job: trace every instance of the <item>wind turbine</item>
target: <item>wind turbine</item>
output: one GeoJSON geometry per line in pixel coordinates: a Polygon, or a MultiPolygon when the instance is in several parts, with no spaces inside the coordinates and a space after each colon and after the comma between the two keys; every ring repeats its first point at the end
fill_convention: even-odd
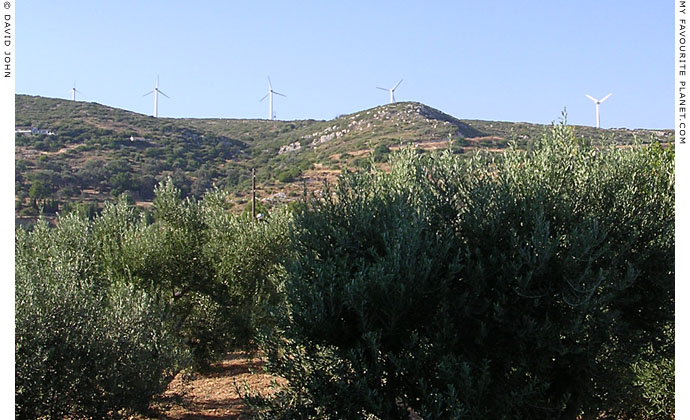
{"type": "Polygon", "coordinates": [[[269,86],[269,90],[267,94],[263,96],[260,100],[260,102],[264,100],[267,97],[269,97],[269,120],[273,120],[274,118],[273,107],[273,96],[274,94],[286,97],[286,95],[277,92],[272,89],[272,85],[270,79],[270,77],[268,77],[269,86]]]}
{"type": "Polygon", "coordinates": [[[400,84],[403,80],[401,79],[394,87],[389,89],[387,88],[377,87],[377,88],[382,90],[389,91],[390,93],[390,103],[394,103],[395,101],[394,92],[395,90],[400,84]]]}
{"type": "Polygon", "coordinates": [[[72,101],[76,101],[76,93],[82,94],[82,92],[78,91],[76,88],[76,81],[75,81],[71,90],[72,94],[72,101]]]}
{"type": "Polygon", "coordinates": [[[600,128],[600,104],[602,103],[612,95],[612,93],[609,93],[609,94],[600,100],[598,100],[591,96],[587,94],[585,96],[594,102],[596,106],[596,128],[600,128]]]}
{"type": "Polygon", "coordinates": [[[158,116],[158,95],[159,93],[169,99],[171,98],[164,93],[158,88],[159,84],[159,77],[157,74],[156,84],[154,90],[150,91],[142,96],[146,96],[152,93],[154,94],[154,112],[153,116],[157,118],[158,116]]]}

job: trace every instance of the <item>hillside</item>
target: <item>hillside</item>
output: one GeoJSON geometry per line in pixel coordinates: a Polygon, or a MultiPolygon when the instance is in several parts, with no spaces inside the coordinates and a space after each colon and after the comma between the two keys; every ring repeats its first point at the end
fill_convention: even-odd
{"type": "MultiPolygon", "coordinates": [[[[49,131],[50,134],[17,134],[15,151],[17,214],[34,218],[40,206],[47,214],[79,205],[84,211],[93,212],[104,201],[126,191],[139,204],[146,207],[152,198],[154,185],[171,175],[186,195],[199,196],[214,184],[235,193],[235,208],[241,210],[247,201],[251,168],[256,168],[258,195],[266,204],[297,199],[305,188],[318,189],[325,178],[334,178],[342,169],[365,166],[371,153],[377,162],[391,149],[404,145],[413,145],[423,150],[447,148],[449,137],[454,140],[454,152],[461,153],[479,149],[500,150],[512,139],[523,145],[543,133],[546,127],[538,124],[469,120],[461,120],[426,105],[412,102],[390,104],[324,121],[311,120],[279,121],[236,119],[192,119],[156,118],[98,104],[16,94],[16,126],[49,131]]],[[[605,130],[575,126],[576,135],[596,140],[608,138],[620,144],[630,144],[633,139],[671,141],[673,130],[605,130]]]]}

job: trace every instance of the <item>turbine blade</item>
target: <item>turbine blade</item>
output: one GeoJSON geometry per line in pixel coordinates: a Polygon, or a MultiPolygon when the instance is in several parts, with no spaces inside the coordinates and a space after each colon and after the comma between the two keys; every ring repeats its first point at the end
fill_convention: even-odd
{"type": "Polygon", "coordinates": [[[395,87],[392,88],[392,90],[394,90],[400,85],[403,80],[402,78],[395,86],[395,87]]]}
{"type": "Polygon", "coordinates": [[[272,86],[271,82],[270,77],[267,76],[269,84],[270,91],[271,89],[272,91],[272,86]]]}
{"type": "Polygon", "coordinates": [[[587,94],[585,96],[596,103],[597,101],[596,99],[591,96],[587,94]]]}
{"type": "Polygon", "coordinates": [[[158,88],[158,92],[167,98],[170,99],[170,97],[164,93],[159,89],[158,88]]]}
{"type": "Polygon", "coordinates": [[[275,91],[273,91],[273,94],[279,95],[285,97],[286,97],[286,95],[279,93],[275,91]]]}
{"type": "Polygon", "coordinates": [[[377,87],[375,88],[380,89],[385,91],[389,91],[391,90],[387,88],[377,87]]]}
{"type": "Polygon", "coordinates": [[[600,103],[605,101],[607,99],[613,94],[611,93],[610,93],[598,102],[600,102],[600,103]]]}
{"type": "Polygon", "coordinates": [[[144,96],[150,95],[151,94],[155,92],[153,90],[143,95],[144,96]]]}
{"type": "Polygon", "coordinates": [[[269,96],[270,92],[268,93],[262,97],[259,101],[260,102],[261,102],[269,96]]]}

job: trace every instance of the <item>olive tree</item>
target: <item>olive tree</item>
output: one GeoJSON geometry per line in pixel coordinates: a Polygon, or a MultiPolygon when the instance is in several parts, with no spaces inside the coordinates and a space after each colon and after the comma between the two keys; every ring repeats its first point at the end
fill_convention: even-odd
{"type": "Polygon", "coordinates": [[[425,419],[458,418],[477,419],[494,418],[575,419],[580,416],[667,417],[673,413],[672,398],[659,394],[673,389],[673,312],[674,184],[673,149],[655,146],[625,149],[591,146],[586,140],[575,138],[567,125],[559,124],[524,151],[514,147],[502,154],[477,154],[467,159],[451,154],[420,155],[408,150],[392,158],[390,173],[372,168],[364,172],[344,174],[334,186],[296,215],[293,240],[296,257],[287,267],[286,306],[279,313],[278,329],[264,339],[269,369],[289,383],[270,398],[248,397],[259,418],[404,418],[413,412],[425,419]],[[660,387],[639,385],[649,377],[660,387]]]}

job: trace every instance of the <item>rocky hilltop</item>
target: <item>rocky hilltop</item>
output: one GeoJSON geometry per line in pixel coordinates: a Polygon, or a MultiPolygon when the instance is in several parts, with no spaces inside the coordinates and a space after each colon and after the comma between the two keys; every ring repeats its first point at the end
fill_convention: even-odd
{"type": "MultiPolygon", "coordinates": [[[[524,146],[549,127],[536,124],[458,119],[430,106],[415,102],[394,103],[338,117],[328,121],[309,120],[279,121],[242,119],[156,118],[98,104],[16,94],[16,186],[17,214],[34,218],[41,206],[46,213],[72,208],[79,203],[95,208],[123,192],[145,207],[150,204],[155,184],[171,176],[186,195],[199,196],[214,185],[234,192],[237,208],[241,209],[247,201],[251,169],[255,167],[260,195],[269,204],[293,200],[300,196],[305,186],[316,190],[324,179],[335,177],[343,168],[354,169],[368,164],[368,155],[374,153],[379,161],[392,149],[410,144],[423,150],[448,148],[452,139],[455,154],[478,150],[501,151],[511,139],[524,146]]],[[[643,141],[673,141],[673,130],[602,130],[589,127],[573,127],[577,136],[629,145],[636,138],[643,141]]]]}

